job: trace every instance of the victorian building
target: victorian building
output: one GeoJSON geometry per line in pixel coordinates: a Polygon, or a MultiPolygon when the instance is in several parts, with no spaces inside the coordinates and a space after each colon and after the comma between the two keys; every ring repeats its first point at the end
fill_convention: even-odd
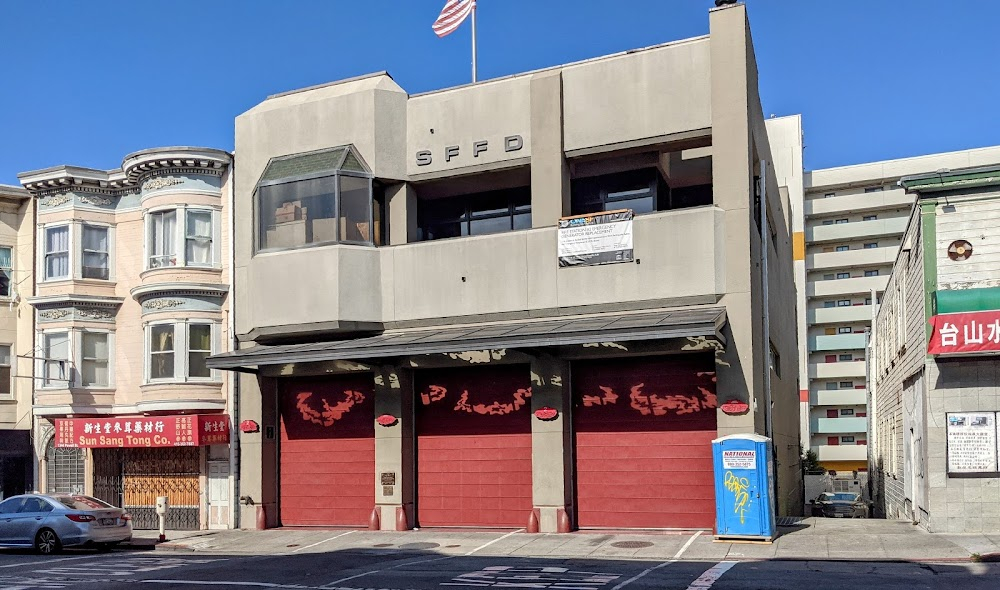
{"type": "Polygon", "coordinates": [[[31,441],[32,373],[33,313],[31,307],[24,301],[33,294],[33,204],[27,191],[20,187],[0,185],[0,498],[22,493],[33,489],[35,471],[31,441]]]}
{"type": "Polygon", "coordinates": [[[229,374],[206,366],[208,356],[229,350],[229,262],[230,154],[220,150],[182,147],[146,150],[126,156],[121,167],[110,171],[64,166],[23,173],[18,177],[32,196],[37,232],[35,291],[24,296],[34,315],[34,388],[35,441],[40,459],[38,488],[48,492],[85,492],[127,509],[138,529],[156,526],[155,497],[162,495],[170,500],[167,528],[226,527],[230,520],[229,374]]]}
{"type": "Polygon", "coordinates": [[[435,526],[511,527],[554,532],[582,528],[713,528],[716,513],[711,441],[722,434],[759,433],[773,437],[778,510],[785,515],[801,511],[795,327],[789,203],[779,185],[758,96],[755,60],[745,8],[737,4],[710,12],[710,35],[437,92],[410,96],[385,72],[270,97],[236,120],[235,272],[238,351],[211,356],[207,366],[240,372],[239,419],[252,423],[240,436],[241,524],[367,526],[386,529],[435,526]]]}

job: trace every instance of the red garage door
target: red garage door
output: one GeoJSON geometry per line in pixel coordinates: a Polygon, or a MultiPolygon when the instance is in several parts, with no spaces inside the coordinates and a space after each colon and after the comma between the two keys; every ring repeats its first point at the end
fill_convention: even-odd
{"type": "Polygon", "coordinates": [[[279,388],[281,415],[280,480],[280,516],[283,525],[366,526],[374,505],[374,384],[372,374],[313,378],[281,379],[279,388]]]}
{"type": "Polygon", "coordinates": [[[416,373],[418,493],[417,514],[420,526],[522,527],[527,523],[532,506],[530,398],[530,380],[528,366],[509,366],[420,371],[416,373]]]}
{"type": "Polygon", "coordinates": [[[714,523],[715,508],[711,441],[716,437],[716,408],[714,359],[711,353],[584,362],[573,365],[574,424],[576,441],[577,515],[579,528],[711,528],[714,523]]]}

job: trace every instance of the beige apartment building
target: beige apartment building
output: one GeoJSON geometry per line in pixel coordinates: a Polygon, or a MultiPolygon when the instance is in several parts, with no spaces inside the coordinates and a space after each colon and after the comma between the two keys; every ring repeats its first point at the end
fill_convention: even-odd
{"type": "Polygon", "coordinates": [[[33,282],[33,206],[29,193],[20,187],[0,185],[0,499],[34,489],[35,470],[31,440],[32,375],[30,358],[33,345],[33,314],[25,299],[32,296],[33,282]]]}
{"type": "MultiPolygon", "coordinates": [[[[795,315],[787,312],[794,297],[788,190],[780,190],[760,104],[755,59],[745,7],[737,4],[709,12],[709,35],[425,94],[409,95],[384,72],[271,96],[236,119],[235,225],[235,328],[240,350],[211,357],[207,366],[239,372],[241,526],[356,526],[400,530],[421,526],[507,527],[549,532],[594,528],[714,528],[716,503],[711,444],[719,435],[760,433],[773,436],[778,513],[801,513],[795,315]]],[[[737,509],[729,493],[718,499],[726,509],[737,509]]]]}
{"type": "Polygon", "coordinates": [[[35,445],[40,462],[38,488],[48,492],[86,492],[128,510],[137,529],[156,527],[155,497],[169,497],[168,528],[227,527],[230,523],[229,374],[206,367],[207,357],[230,349],[230,163],[230,154],[221,150],[180,147],[148,150],[127,155],[119,168],[107,170],[62,166],[19,174],[19,179],[30,194],[36,218],[26,223],[35,234],[35,290],[23,298],[31,306],[22,313],[34,320],[33,346],[35,445]]]}
{"type": "Polygon", "coordinates": [[[879,301],[886,287],[915,198],[897,184],[902,176],[1000,163],[1000,146],[810,171],[805,173],[803,193],[791,193],[793,220],[794,243],[800,352],[799,356],[802,448],[815,451],[821,464],[832,471],[868,470],[869,397],[865,346],[873,315],[873,302],[879,301]]]}

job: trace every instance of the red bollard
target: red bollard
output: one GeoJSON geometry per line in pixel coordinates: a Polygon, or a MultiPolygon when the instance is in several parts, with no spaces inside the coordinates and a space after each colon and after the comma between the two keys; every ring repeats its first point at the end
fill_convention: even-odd
{"type": "Polygon", "coordinates": [[[256,530],[263,530],[267,528],[266,510],[264,505],[257,505],[256,508],[256,530]]]}
{"type": "Polygon", "coordinates": [[[380,530],[380,521],[379,506],[376,506],[373,510],[370,516],[369,524],[368,528],[371,530],[376,531],[380,530]]]}
{"type": "Polygon", "coordinates": [[[532,509],[529,516],[528,523],[526,528],[526,532],[531,533],[539,533],[539,518],[538,509],[532,509]]]}

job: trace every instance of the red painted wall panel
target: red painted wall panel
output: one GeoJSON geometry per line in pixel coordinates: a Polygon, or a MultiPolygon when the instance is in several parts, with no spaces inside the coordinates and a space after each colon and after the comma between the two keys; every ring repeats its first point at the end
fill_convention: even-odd
{"type": "Polygon", "coordinates": [[[580,528],[713,528],[715,519],[714,488],[711,441],[717,437],[714,357],[709,353],[574,363],[572,370],[576,464],[577,520],[580,528]]]}
{"type": "Polygon", "coordinates": [[[374,393],[374,382],[371,373],[346,376],[282,379],[279,383],[281,421],[280,472],[280,516],[283,526],[366,526],[375,502],[374,393]]]}
{"type": "Polygon", "coordinates": [[[417,514],[419,526],[523,527],[532,508],[530,394],[530,375],[527,365],[504,366],[420,371],[415,374],[418,484],[417,514]]]}

